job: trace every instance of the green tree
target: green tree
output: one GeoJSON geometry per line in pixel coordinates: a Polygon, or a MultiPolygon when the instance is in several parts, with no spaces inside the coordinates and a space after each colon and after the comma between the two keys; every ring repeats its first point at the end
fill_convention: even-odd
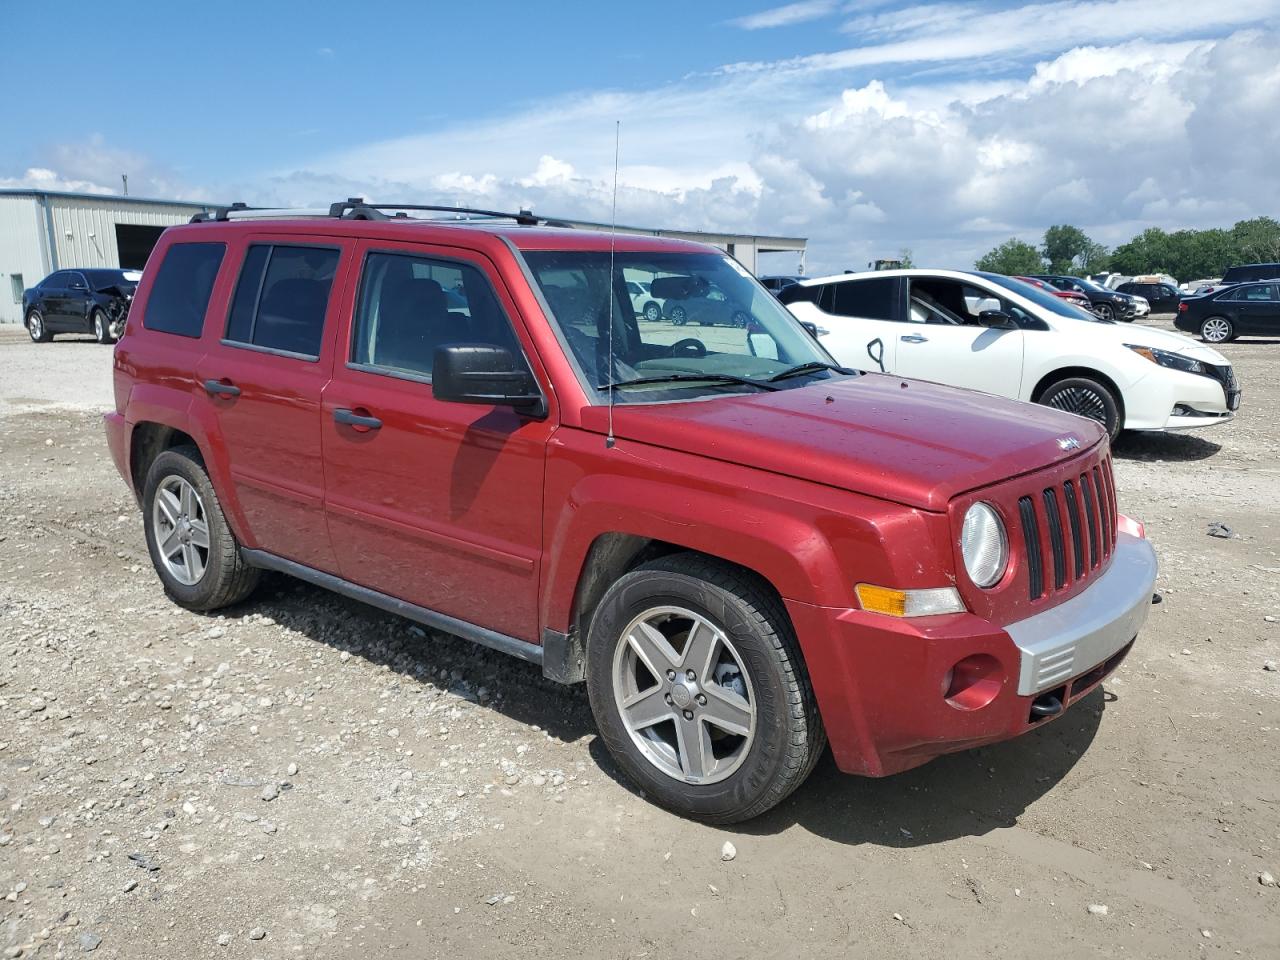
{"type": "Polygon", "coordinates": [[[1237,262],[1269,262],[1280,261],[1280,223],[1269,217],[1260,217],[1250,220],[1237,222],[1230,231],[1231,242],[1238,257],[1237,262]]]}
{"type": "Polygon", "coordinates": [[[905,247],[900,250],[899,257],[902,268],[907,269],[915,267],[911,248],[905,247]]]}
{"type": "Polygon", "coordinates": [[[1104,246],[1093,241],[1078,227],[1064,224],[1051,226],[1046,230],[1041,254],[1049,264],[1049,272],[1059,274],[1097,272],[1107,265],[1107,251],[1104,246]]]}
{"type": "Polygon", "coordinates": [[[979,270],[1008,275],[1023,275],[1041,272],[1044,267],[1041,255],[1033,245],[1016,238],[1010,238],[976,261],[975,266],[979,270]]]}

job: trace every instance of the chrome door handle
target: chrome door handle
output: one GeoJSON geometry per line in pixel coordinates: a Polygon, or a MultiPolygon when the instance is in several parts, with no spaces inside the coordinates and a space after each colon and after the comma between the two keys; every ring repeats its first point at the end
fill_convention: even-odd
{"type": "Polygon", "coordinates": [[[912,334],[914,335],[905,335],[900,337],[900,341],[907,343],[919,343],[928,342],[928,338],[920,335],[912,334]]]}

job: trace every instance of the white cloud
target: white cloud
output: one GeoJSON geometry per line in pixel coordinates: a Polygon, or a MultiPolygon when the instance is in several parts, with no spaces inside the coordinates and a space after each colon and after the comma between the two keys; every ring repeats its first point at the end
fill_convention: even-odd
{"type": "Polygon", "coordinates": [[[735,19],[729,22],[745,30],[753,30],[766,29],[792,25],[821,18],[835,12],[838,4],[833,0],[804,0],[769,9],[735,19]]]}

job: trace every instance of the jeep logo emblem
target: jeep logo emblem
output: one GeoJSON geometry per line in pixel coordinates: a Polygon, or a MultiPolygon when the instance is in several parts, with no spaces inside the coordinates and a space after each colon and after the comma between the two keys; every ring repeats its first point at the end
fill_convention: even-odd
{"type": "Polygon", "coordinates": [[[1057,443],[1061,450],[1066,451],[1077,449],[1080,445],[1080,441],[1075,436],[1066,436],[1057,439],[1057,443]]]}

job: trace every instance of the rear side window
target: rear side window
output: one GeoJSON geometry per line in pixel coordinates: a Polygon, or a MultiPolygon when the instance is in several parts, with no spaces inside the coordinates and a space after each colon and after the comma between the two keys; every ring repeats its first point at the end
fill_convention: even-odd
{"type": "Polygon", "coordinates": [[[176,243],[169,248],[159,268],[146,305],[144,320],[144,328],[193,338],[200,338],[211,294],[225,251],[225,245],[220,243],[176,243]]]}
{"type": "Polygon", "coordinates": [[[517,358],[523,357],[510,322],[485,276],[475,266],[455,261],[444,261],[403,254],[372,252],[365,261],[357,309],[351,359],[355,364],[404,372],[427,378],[431,376],[436,348],[451,343],[486,343],[506,348],[517,358]]]}
{"type": "Polygon", "coordinates": [[[895,278],[875,278],[863,280],[844,281],[831,284],[831,299],[829,304],[823,302],[823,308],[832,314],[879,320],[897,320],[899,281],[895,278]]]}
{"type": "Polygon", "coordinates": [[[338,249],[307,246],[256,244],[249,246],[240,274],[227,323],[225,340],[314,359],[319,356],[329,296],[341,253],[338,249]]]}

